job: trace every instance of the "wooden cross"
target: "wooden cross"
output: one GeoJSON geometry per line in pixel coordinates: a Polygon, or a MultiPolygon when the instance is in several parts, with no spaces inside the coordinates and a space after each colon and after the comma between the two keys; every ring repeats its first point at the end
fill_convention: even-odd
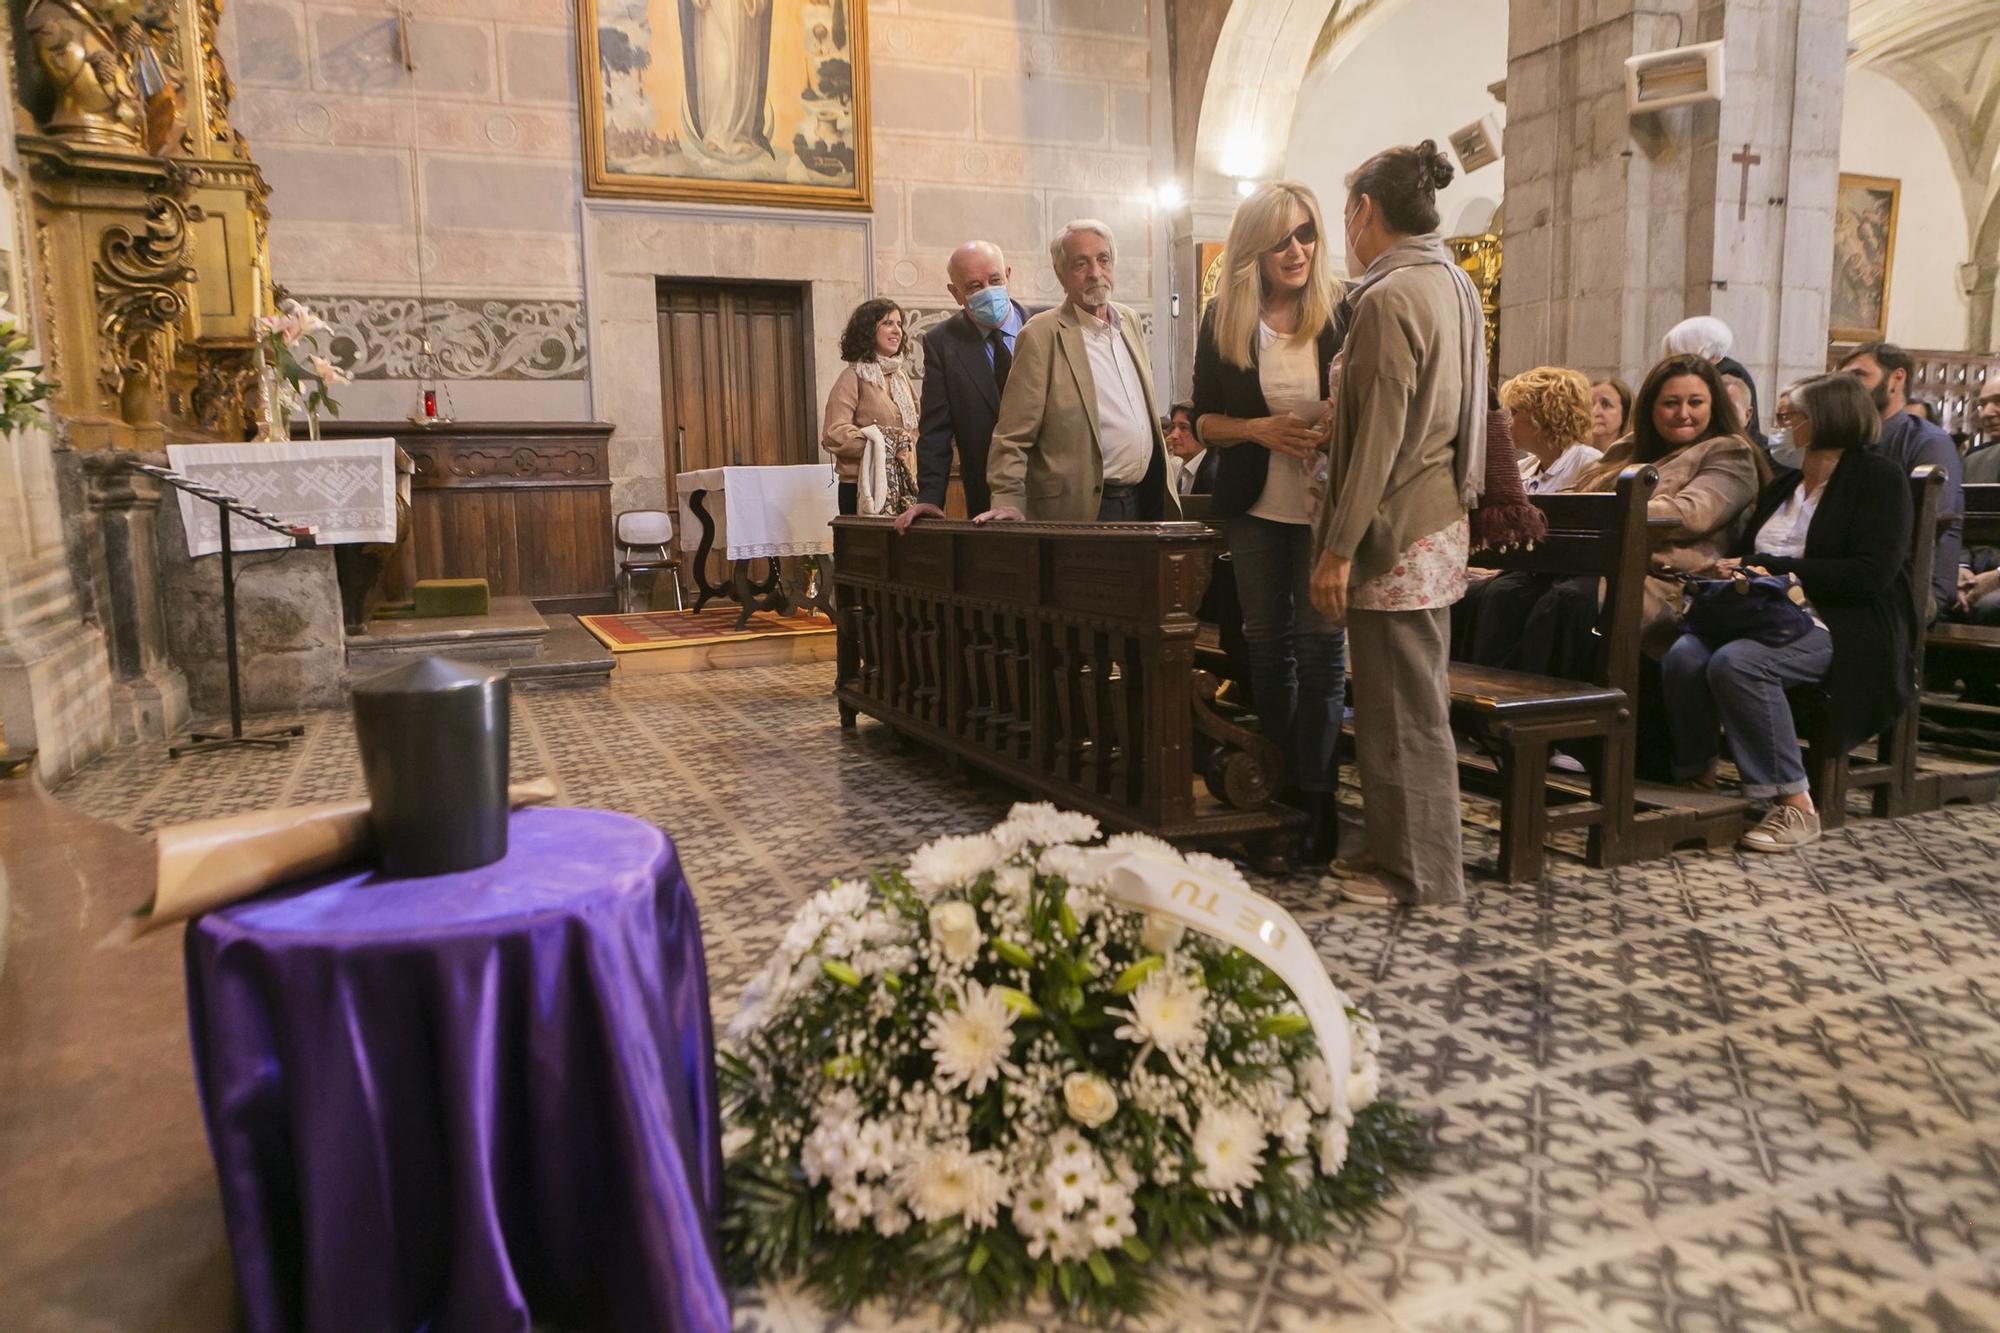
{"type": "Polygon", "coordinates": [[[1741,165],[1741,183],[1739,193],[1739,204],[1738,221],[1743,222],[1747,216],[1748,183],[1750,168],[1762,162],[1761,156],[1750,152],[1750,144],[1746,142],[1740,152],[1732,156],[1729,160],[1741,165]]]}

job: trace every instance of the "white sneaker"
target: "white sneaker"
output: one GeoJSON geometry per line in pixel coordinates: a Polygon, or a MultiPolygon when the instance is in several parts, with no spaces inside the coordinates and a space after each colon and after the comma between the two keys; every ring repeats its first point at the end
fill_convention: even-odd
{"type": "Polygon", "coordinates": [[[1819,814],[1781,803],[1772,806],[1759,824],[1741,837],[1739,844],[1743,849],[1763,853],[1783,853],[1797,850],[1817,840],[1822,835],[1819,814]]]}

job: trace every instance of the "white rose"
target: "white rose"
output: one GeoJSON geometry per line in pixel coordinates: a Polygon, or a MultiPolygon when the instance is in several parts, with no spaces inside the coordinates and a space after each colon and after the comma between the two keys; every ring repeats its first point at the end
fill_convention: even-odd
{"type": "Polygon", "coordinates": [[[1111,1120],[1118,1107],[1118,1099],[1110,1084],[1100,1076],[1079,1072],[1070,1074],[1064,1079],[1063,1090],[1066,1109],[1072,1119],[1088,1128],[1096,1128],[1111,1120]]]}
{"type": "Polygon", "coordinates": [[[1351,1112],[1358,1112],[1365,1109],[1375,1101],[1379,1091],[1379,1067],[1371,1061],[1367,1066],[1351,1075],[1346,1084],[1347,1109],[1351,1112]]]}
{"type": "Polygon", "coordinates": [[[929,915],[932,936],[953,963],[969,963],[976,955],[983,938],[978,923],[976,912],[970,904],[961,900],[943,902],[932,908],[929,915]]]}
{"type": "Polygon", "coordinates": [[[1169,918],[1148,914],[1143,924],[1141,945],[1150,954],[1168,955],[1177,947],[1185,933],[1185,925],[1169,918]]]}

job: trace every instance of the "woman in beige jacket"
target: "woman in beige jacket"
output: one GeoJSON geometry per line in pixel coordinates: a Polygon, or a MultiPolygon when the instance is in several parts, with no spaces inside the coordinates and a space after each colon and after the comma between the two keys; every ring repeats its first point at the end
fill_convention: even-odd
{"type": "Polygon", "coordinates": [[[917,399],[904,369],[904,314],[893,300],[878,298],[863,302],[851,315],[841,338],[841,356],[848,363],[830,390],[824,415],[822,449],[833,458],[839,477],[838,502],[840,514],[899,514],[911,504],[915,495],[914,447],[918,423],[917,399]]]}

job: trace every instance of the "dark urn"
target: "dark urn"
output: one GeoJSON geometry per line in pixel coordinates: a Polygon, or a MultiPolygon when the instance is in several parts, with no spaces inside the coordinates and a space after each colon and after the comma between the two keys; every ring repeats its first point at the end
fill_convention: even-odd
{"type": "Polygon", "coordinates": [[[502,859],[507,849],[509,754],[509,684],[505,669],[429,655],[382,672],[354,685],[353,706],[360,754],[370,801],[370,828],[384,873],[399,877],[438,875],[471,869],[502,859]]]}

